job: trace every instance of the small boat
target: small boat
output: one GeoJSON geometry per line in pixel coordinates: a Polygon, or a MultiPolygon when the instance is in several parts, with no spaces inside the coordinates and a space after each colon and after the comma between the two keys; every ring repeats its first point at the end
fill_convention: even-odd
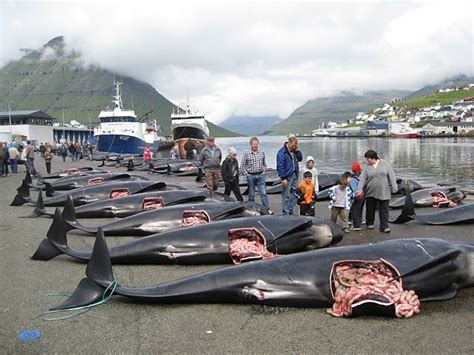
{"type": "Polygon", "coordinates": [[[319,128],[312,131],[311,134],[312,137],[325,137],[329,136],[329,132],[320,126],[319,128]]]}
{"type": "Polygon", "coordinates": [[[153,152],[158,151],[159,141],[158,131],[156,121],[144,122],[138,118],[133,110],[124,110],[122,103],[120,86],[123,83],[113,80],[116,87],[116,94],[113,98],[112,102],[115,108],[111,109],[102,110],[99,115],[100,123],[98,127],[94,129],[94,136],[97,141],[96,151],[104,153],[132,154],[137,155],[142,155],[147,144],[153,152]]]}
{"type": "Polygon", "coordinates": [[[391,133],[391,137],[396,138],[418,138],[420,133],[416,130],[412,128],[407,124],[408,125],[400,125],[395,129],[391,130],[390,135],[391,133]]]}
{"type": "Polygon", "coordinates": [[[176,106],[174,111],[171,116],[171,128],[173,136],[174,145],[177,146],[180,158],[186,158],[186,152],[185,145],[189,140],[194,147],[198,154],[200,150],[199,147],[204,147],[209,134],[209,130],[204,115],[200,114],[196,111],[191,110],[188,103],[185,109],[176,106]]]}

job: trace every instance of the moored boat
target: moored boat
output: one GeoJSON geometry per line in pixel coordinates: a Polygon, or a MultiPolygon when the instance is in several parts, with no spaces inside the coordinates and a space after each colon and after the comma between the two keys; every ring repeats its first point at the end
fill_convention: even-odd
{"type": "Polygon", "coordinates": [[[412,128],[407,124],[408,125],[399,125],[396,129],[392,129],[390,133],[392,138],[418,138],[420,133],[416,130],[412,128]]]}
{"type": "Polygon", "coordinates": [[[94,129],[94,136],[97,141],[96,151],[106,153],[133,154],[142,155],[147,144],[153,152],[158,151],[159,141],[157,126],[155,121],[143,122],[139,120],[133,110],[124,110],[122,103],[120,86],[123,83],[113,80],[116,87],[116,93],[113,97],[112,103],[114,104],[114,108],[110,109],[102,110],[99,115],[100,123],[98,127],[94,129]]]}
{"type": "Polygon", "coordinates": [[[204,115],[190,109],[189,104],[184,109],[177,107],[171,116],[171,127],[174,143],[178,150],[180,158],[186,158],[186,152],[185,145],[188,141],[192,147],[193,146],[196,151],[200,150],[199,147],[204,147],[204,146],[209,135],[209,130],[204,115]]]}

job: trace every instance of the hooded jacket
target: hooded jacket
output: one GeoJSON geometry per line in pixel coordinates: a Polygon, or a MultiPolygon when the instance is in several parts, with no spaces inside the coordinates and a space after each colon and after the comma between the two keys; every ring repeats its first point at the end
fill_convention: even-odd
{"type": "Polygon", "coordinates": [[[277,170],[279,177],[283,180],[291,178],[291,175],[295,172],[298,178],[299,171],[298,162],[301,162],[303,158],[302,154],[298,149],[294,154],[294,159],[292,156],[287,147],[286,142],[280,149],[277,154],[277,170]]]}

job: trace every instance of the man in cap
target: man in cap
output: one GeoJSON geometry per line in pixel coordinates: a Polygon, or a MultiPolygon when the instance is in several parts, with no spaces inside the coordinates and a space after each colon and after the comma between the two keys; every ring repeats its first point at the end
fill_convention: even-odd
{"type": "Polygon", "coordinates": [[[213,191],[217,190],[219,184],[220,176],[220,172],[222,156],[221,150],[215,146],[215,141],[214,137],[209,136],[207,139],[207,145],[201,152],[200,157],[200,161],[202,165],[206,179],[206,183],[210,198],[214,197],[213,196],[213,191]]]}

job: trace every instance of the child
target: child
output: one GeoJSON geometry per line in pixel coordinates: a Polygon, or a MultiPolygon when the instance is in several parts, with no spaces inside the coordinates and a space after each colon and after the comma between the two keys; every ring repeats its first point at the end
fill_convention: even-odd
{"type": "Polygon", "coordinates": [[[304,177],[304,173],[307,171],[311,172],[312,176],[312,181],[314,184],[315,193],[319,191],[318,172],[316,168],[315,167],[315,161],[313,157],[311,156],[307,156],[306,161],[306,165],[301,168],[301,172],[300,176],[302,177],[301,181],[303,181],[304,177]]]}
{"type": "MultiPolygon", "coordinates": [[[[351,208],[349,214],[349,220],[352,221],[352,226],[351,230],[356,231],[360,231],[361,229],[362,217],[362,213],[365,201],[363,194],[359,196],[356,196],[352,203],[351,208]]],[[[352,162],[352,178],[350,182],[350,187],[354,195],[357,190],[360,178],[361,170],[361,165],[357,162],[352,162]]]]}
{"type": "Polygon", "coordinates": [[[240,192],[239,183],[239,167],[237,158],[237,152],[235,148],[231,147],[228,150],[228,154],[222,164],[221,169],[221,173],[225,184],[225,188],[224,195],[229,196],[231,191],[233,191],[235,196],[238,201],[243,201],[243,198],[240,192]]]}
{"type": "Polygon", "coordinates": [[[296,190],[296,195],[298,203],[300,207],[300,215],[305,216],[315,216],[315,210],[314,203],[315,205],[316,196],[312,173],[310,171],[306,171],[303,175],[303,180],[299,184],[296,190]]]}
{"type": "Polygon", "coordinates": [[[331,209],[331,220],[335,222],[337,221],[337,217],[339,216],[341,221],[341,226],[346,234],[350,232],[348,221],[348,212],[350,208],[352,198],[354,194],[349,186],[351,179],[351,172],[346,172],[341,176],[339,185],[331,187],[329,193],[331,200],[329,204],[329,208],[331,209]]]}

